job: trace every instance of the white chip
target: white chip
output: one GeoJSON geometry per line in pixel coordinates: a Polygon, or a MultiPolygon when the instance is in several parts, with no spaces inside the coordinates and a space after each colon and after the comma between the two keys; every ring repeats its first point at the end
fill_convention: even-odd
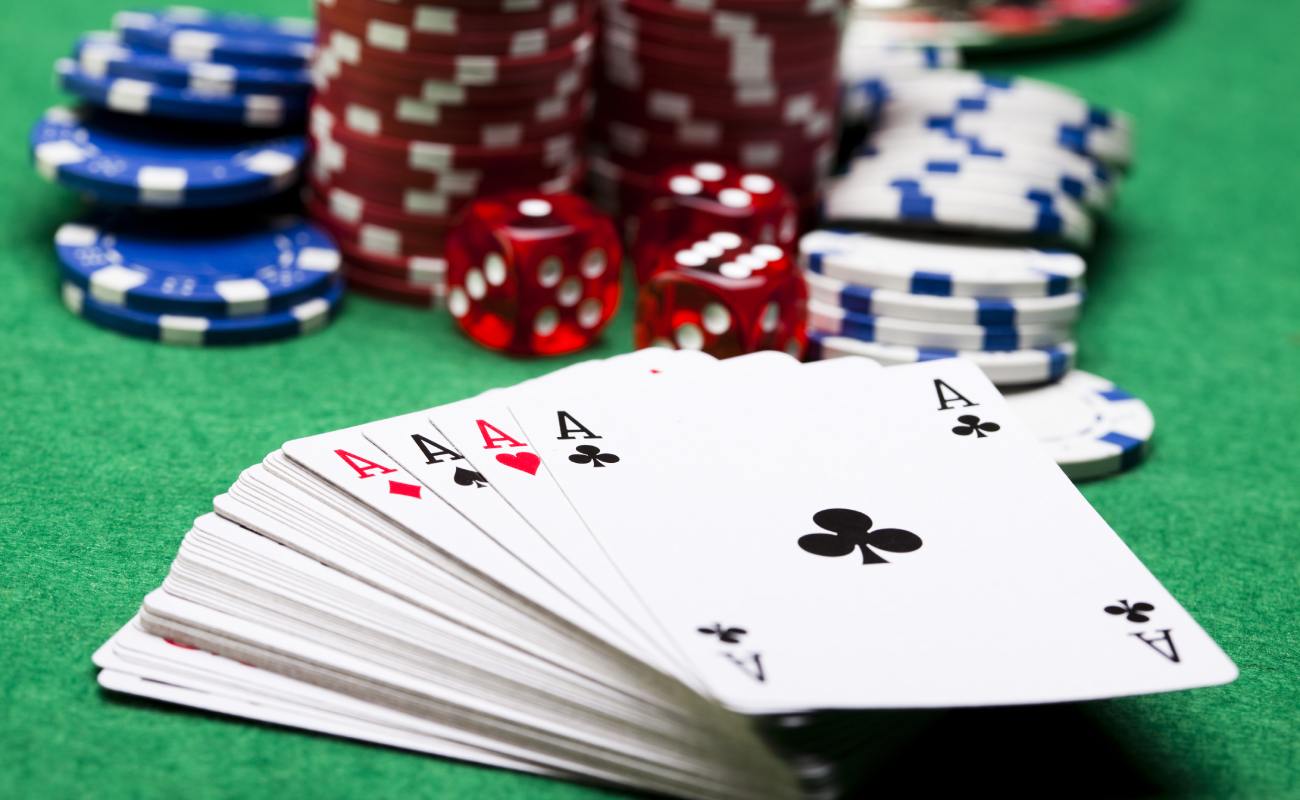
{"type": "Polygon", "coordinates": [[[1143,401],[1125,392],[1103,378],[1080,370],[1072,370],[1058,382],[1044,387],[1007,392],[1005,396],[1009,409],[1031,429],[1070,478],[1080,480],[1113,474],[1136,464],[1141,459],[1154,431],[1155,423],[1151,411],[1143,401]]]}

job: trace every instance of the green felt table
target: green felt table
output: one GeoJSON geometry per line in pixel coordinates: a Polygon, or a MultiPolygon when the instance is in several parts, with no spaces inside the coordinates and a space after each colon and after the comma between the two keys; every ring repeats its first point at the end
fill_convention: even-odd
{"type": "MultiPolygon", "coordinates": [[[[1139,161],[1104,243],[1091,260],[1091,294],[1080,330],[1082,364],[1144,397],[1157,418],[1157,448],[1148,463],[1126,476],[1084,486],[1086,496],[1241,667],[1241,678],[1229,687],[1069,706],[956,713],[943,716],[875,772],[876,794],[956,787],[1119,796],[1300,797],[1297,570],[1300,517],[1300,229],[1295,198],[1300,185],[1299,3],[1263,4],[1249,14],[1227,0],[1201,0],[1160,29],[1102,46],[1005,62],[1012,69],[1056,81],[1135,114],[1139,128],[1139,161]]],[[[106,27],[114,7],[98,0],[25,0],[8,4],[0,35],[0,410],[0,631],[0,797],[599,797],[602,791],[108,696],[96,686],[89,656],[159,583],[188,524],[248,466],[285,440],[447,401],[630,347],[630,320],[625,312],[599,347],[563,360],[515,360],[479,350],[456,334],[448,318],[357,297],[330,329],[289,343],[238,349],[184,349],[124,338],[75,319],[59,303],[51,234],[79,208],[67,192],[38,180],[28,164],[26,129],[57,98],[49,66],[81,30],[106,27]]],[[[300,1],[221,4],[278,13],[305,13],[300,1]]]]}

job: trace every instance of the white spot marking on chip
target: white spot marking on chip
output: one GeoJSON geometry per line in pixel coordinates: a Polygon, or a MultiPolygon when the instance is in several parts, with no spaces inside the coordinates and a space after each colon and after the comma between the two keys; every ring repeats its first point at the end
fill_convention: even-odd
{"type": "Polygon", "coordinates": [[[751,173],[743,176],[740,180],[741,187],[752,194],[759,194],[759,195],[771,193],[775,188],[775,183],[771,178],[766,175],[755,173],[751,173]]]}
{"type": "Polygon", "coordinates": [[[784,257],[784,251],[778,246],[770,244],[760,244],[751,249],[751,253],[768,262],[774,262],[779,260],[784,257]]]}
{"type": "Polygon", "coordinates": [[[760,322],[760,327],[763,332],[770,333],[776,329],[780,316],[780,308],[779,304],[773,301],[768,303],[763,310],[760,322]]]}

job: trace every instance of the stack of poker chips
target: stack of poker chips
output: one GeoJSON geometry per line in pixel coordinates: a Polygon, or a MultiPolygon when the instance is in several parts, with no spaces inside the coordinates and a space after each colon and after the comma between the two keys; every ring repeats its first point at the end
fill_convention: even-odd
{"type": "Polygon", "coordinates": [[[510,0],[442,0],[435,6],[367,0],[320,0],[317,5],[320,34],[313,78],[317,92],[311,106],[309,128],[316,155],[310,177],[312,214],[335,234],[344,257],[347,281],[357,290],[399,302],[430,306],[445,293],[444,239],[453,217],[478,195],[518,189],[557,192],[572,189],[582,181],[584,132],[590,109],[590,67],[594,42],[595,8],[582,0],[538,0],[524,4],[510,0]]]}
{"type": "Polygon", "coordinates": [[[729,164],[777,178],[793,192],[806,212],[816,208],[823,179],[835,156],[837,136],[839,22],[840,0],[725,0],[691,4],[662,0],[602,0],[600,78],[595,130],[603,152],[592,161],[593,182],[610,210],[626,217],[634,215],[660,170],[684,163],[705,161],[729,164]]]}
{"type": "Polygon", "coordinates": [[[1060,463],[1075,477],[1095,477],[1129,467],[1140,459],[1155,424],[1145,406],[1105,380],[1077,371],[1074,329],[1084,298],[1085,258],[1099,220],[1111,210],[1121,177],[1132,158],[1132,123],[1126,115],[1094,106],[1066,89],[1043,82],[948,69],[930,69],[865,75],[846,84],[845,117],[865,123],[854,153],[827,188],[823,229],[806,234],[799,246],[809,288],[809,321],[811,356],[861,355],[889,365],[960,355],[975,362],[1001,387],[1015,389],[1018,404],[1031,408],[1044,440],[1056,442],[1060,463]],[[1113,429],[1101,423],[1121,419],[1113,429]]]}
{"type": "Polygon", "coordinates": [[[51,107],[33,127],[30,146],[39,174],[79,193],[92,204],[86,218],[62,226],[55,235],[65,303],[71,311],[103,327],[164,342],[202,345],[242,343],[286,338],[317,329],[330,320],[341,302],[337,251],[326,232],[294,214],[294,195],[308,152],[302,128],[310,86],[307,69],[314,26],[308,21],[216,14],[186,6],[154,12],[122,12],[114,17],[115,31],[85,34],[76,44],[72,56],[55,63],[60,86],[82,101],[80,107],[51,107]],[[198,212],[219,209],[220,217],[198,212]]]}

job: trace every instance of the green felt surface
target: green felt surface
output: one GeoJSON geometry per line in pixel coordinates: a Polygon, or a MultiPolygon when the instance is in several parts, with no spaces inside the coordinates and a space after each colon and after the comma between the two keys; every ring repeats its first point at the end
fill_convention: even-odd
{"type": "MultiPolygon", "coordinates": [[[[1086,496],[1239,664],[1242,677],[1230,687],[1077,706],[951,714],[881,768],[874,782],[881,795],[943,785],[1090,794],[1270,797],[1298,796],[1297,549],[1300,520],[1300,234],[1295,197],[1300,188],[1299,3],[1263,3],[1249,13],[1229,0],[1201,0],[1161,30],[1098,48],[1010,62],[1015,69],[1070,85],[1096,100],[1130,110],[1138,121],[1140,156],[1105,245],[1093,260],[1092,292],[1081,328],[1082,364],[1144,397],[1157,418],[1157,448],[1151,461],[1130,475],[1085,487],[1086,496]]],[[[0,480],[0,797],[598,797],[604,792],[107,696],[97,688],[88,656],[160,581],[188,523],[245,468],[287,439],[411,410],[546,372],[564,362],[511,360],[476,349],[454,334],[448,319],[358,298],[326,332],[285,344],[242,349],[180,349],[123,338],[75,319],[59,305],[51,233],[78,209],[72,197],[33,176],[25,147],[27,127],[55,97],[49,67],[81,30],[106,26],[113,6],[93,0],[24,0],[7,4],[0,37],[0,438],[4,454],[0,480]]],[[[629,346],[630,326],[625,313],[603,345],[582,357],[612,354],[629,346]]],[[[304,12],[299,2],[243,3],[236,7],[282,13],[304,12]]]]}

